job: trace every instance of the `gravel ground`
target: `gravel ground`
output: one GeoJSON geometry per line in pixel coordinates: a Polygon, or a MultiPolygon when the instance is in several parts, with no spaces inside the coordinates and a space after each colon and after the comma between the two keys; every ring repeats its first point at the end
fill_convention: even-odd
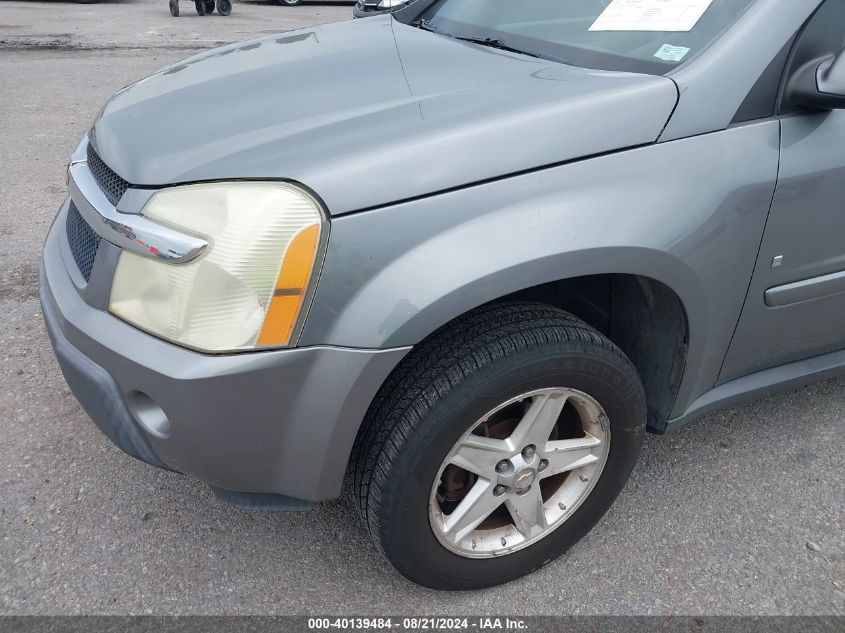
{"type": "Polygon", "coordinates": [[[41,243],[64,193],[64,162],[106,98],[120,87],[200,48],[265,33],[349,18],[349,5],[308,4],[293,8],[236,2],[231,18],[197,17],[189,3],[183,3],[183,18],[171,19],[164,0],[99,5],[10,2],[0,3],[0,115],[4,123],[0,157],[0,391],[0,614],[59,614],[434,613],[561,614],[845,614],[845,543],[842,518],[845,505],[845,380],[835,380],[714,415],[670,437],[649,437],[631,481],[607,517],[571,552],[539,573],[496,590],[451,594],[424,590],[403,580],[375,553],[350,505],[342,501],[327,503],[304,515],[241,512],[221,505],[202,484],[136,463],[108,443],[94,428],[67,389],[49,348],[37,301],[37,265],[41,243]]]}

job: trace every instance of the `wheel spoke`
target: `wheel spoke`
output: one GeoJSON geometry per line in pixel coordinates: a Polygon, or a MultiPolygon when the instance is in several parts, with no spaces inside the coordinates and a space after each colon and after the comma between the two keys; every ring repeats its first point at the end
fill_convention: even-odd
{"type": "Polygon", "coordinates": [[[510,444],[506,441],[470,434],[464,438],[457,449],[448,461],[454,465],[483,477],[490,477],[494,472],[496,464],[500,461],[509,457],[511,453],[510,444]]]}
{"type": "Polygon", "coordinates": [[[512,443],[517,446],[524,446],[533,444],[539,447],[547,442],[568,398],[567,394],[556,391],[550,391],[533,396],[530,405],[511,436],[512,443]]]}
{"type": "Polygon", "coordinates": [[[589,434],[582,438],[562,440],[547,442],[541,456],[549,462],[548,467],[541,473],[541,477],[546,477],[570,471],[596,462],[600,459],[602,442],[597,438],[589,434]]]}
{"type": "Polygon", "coordinates": [[[502,497],[497,497],[493,494],[494,484],[486,479],[479,479],[452,513],[444,517],[443,524],[443,534],[454,543],[458,543],[468,534],[472,531],[495,510],[500,506],[503,501],[502,497]]]}
{"type": "Polygon", "coordinates": [[[542,532],[547,526],[540,485],[534,485],[525,495],[510,495],[505,503],[513,519],[515,527],[526,538],[530,538],[542,532]]]}

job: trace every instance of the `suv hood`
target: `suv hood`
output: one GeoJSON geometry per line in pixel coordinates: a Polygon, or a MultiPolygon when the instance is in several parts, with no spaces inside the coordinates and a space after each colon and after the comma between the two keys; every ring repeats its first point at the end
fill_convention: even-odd
{"type": "Polygon", "coordinates": [[[333,215],[376,206],[609,151],[655,142],[675,107],[678,96],[674,82],[664,77],[587,70],[459,41],[401,24],[388,15],[336,24],[236,44],[191,57],[120,91],[110,100],[96,122],[89,138],[102,159],[119,175],[135,185],[156,186],[215,179],[259,178],[295,180],[315,190],[333,215]]]}

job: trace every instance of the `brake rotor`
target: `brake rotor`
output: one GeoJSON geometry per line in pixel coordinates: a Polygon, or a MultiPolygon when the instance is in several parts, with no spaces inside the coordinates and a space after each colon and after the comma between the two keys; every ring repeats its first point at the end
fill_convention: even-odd
{"type": "MultiPolygon", "coordinates": [[[[452,512],[469,492],[477,480],[477,475],[451,464],[445,468],[441,477],[440,496],[444,511],[452,512]]],[[[484,436],[496,439],[507,439],[513,432],[519,422],[520,417],[509,417],[490,422],[483,426],[484,436]]],[[[505,512],[495,512],[482,523],[479,529],[491,529],[507,525],[510,521],[510,516],[506,509],[500,508],[505,512]]]]}

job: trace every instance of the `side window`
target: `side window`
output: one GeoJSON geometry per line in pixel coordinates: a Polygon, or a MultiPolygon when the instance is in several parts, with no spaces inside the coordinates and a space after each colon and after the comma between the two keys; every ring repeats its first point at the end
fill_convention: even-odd
{"type": "MultiPolygon", "coordinates": [[[[786,77],[790,76],[793,72],[812,60],[839,53],[845,46],[845,0],[825,0],[800,33],[787,65],[786,77]]],[[[789,113],[795,110],[788,105],[783,103],[780,109],[781,114],[789,113]]]]}
{"type": "Polygon", "coordinates": [[[794,36],[782,49],[760,77],[746,97],[733,119],[732,123],[738,123],[771,117],[775,114],[781,82],[783,77],[789,55],[795,41],[794,36]]]}

